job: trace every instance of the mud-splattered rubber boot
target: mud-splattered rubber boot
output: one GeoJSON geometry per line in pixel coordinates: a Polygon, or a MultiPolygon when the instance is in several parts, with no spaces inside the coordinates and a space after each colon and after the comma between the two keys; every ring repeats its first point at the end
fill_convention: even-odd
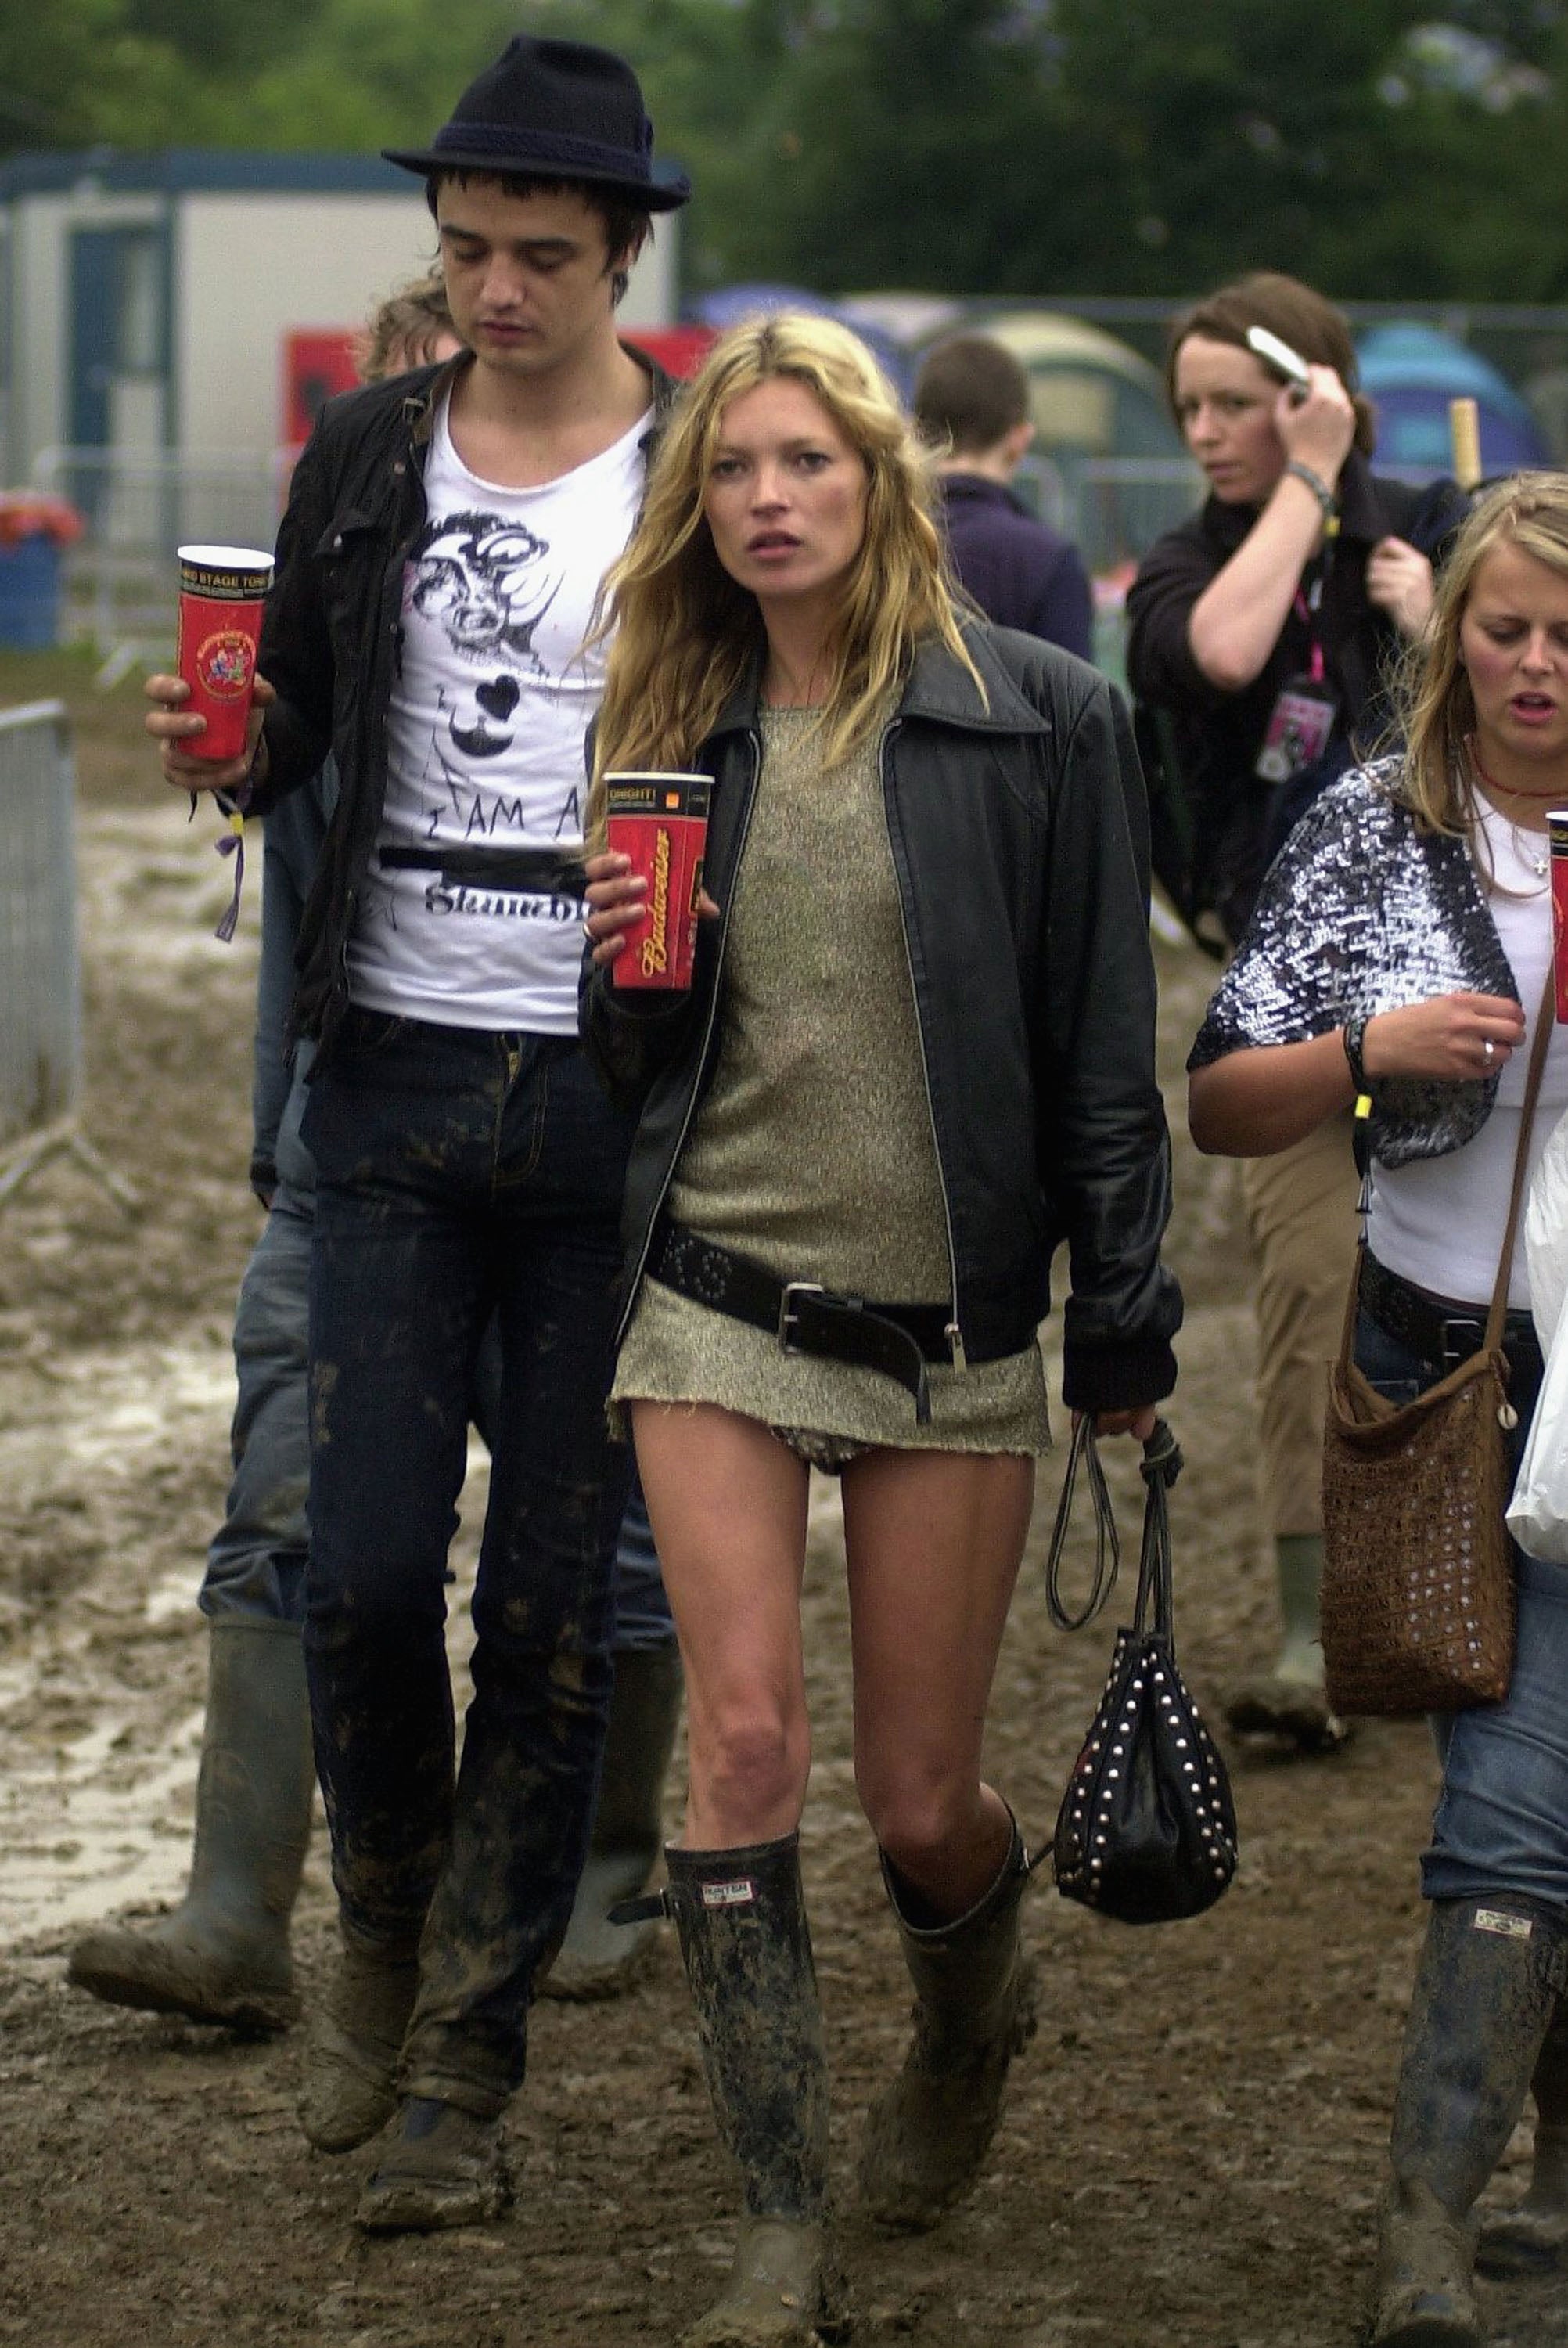
{"type": "Polygon", "coordinates": [[[368,2142],[385,2126],[397,2108],[395,2073],[420,1981],[416,1942],[381,1943],[363,1940],[340,1924],[342,1944],[337,1967],[323,2004],[311,2017],[298,2116],[306,2137],[319,2150],[338,2155],[368,2142]]]}
{"type": "Polygon", "coordinates": [[[1568,1946],[1557,1920],[1511,1898],[1433,1901],[1407,2025],[1390,2141],[1393,2180],[1381,2209],[1371,2348],[1481,2348],[1486,2336],[1471,2286],[1477,2229],[1471,2210],[1513,2132],[1563,1979],[1568,1946]]]}
{"type": "Polygon", "coordinates": [[[99,1928],[77,1941],[67,1965],[69,1982],[108,2003],[260,2034],[282,2032],[298,2014],[290,1950],[290,1923],[309,1840],[314,1783],[303,1661],[298,1627],[288,1623],[224,1617],[210,1624],[208,1693],[190,1885],[180,1907],[149,1925],[99,1928]]]}
{"type": "Polygon", "coordinates": [[[1352,1725],[1333,1713],[1327,1698],[1318,1619],[1324,1543],[1320,1534],[1282,1534],[1276,1539],[1276,1562],[1283,1629],[1282,1646],[1273,1670],[1246,1677],[1225,1694],[1223,1709],[1227,1725],[1237,1735],[1269,1737],[1286,1750],[1307,1756],[1333,1753],[1351,1738],[1352,1725]]]}
{"type": "Polygon", "coordinates": [[[1491,2278],[1521,2278],[1568,2271],[1568,2012],[1560,1999],[1532,2076],[1531,2090],[1537,2110],[1532,2183],[1524,2200],[1512,2210],[1487,2218],[1481,2227],[1477,2269],[1491,2278]]]}
{"type": "Polygon", "coordinates": [[[538,1993],[551,1998],[583,2001],[611,1997],[632,1984],[654,1948],[658,1920],[645,1917],[629,1925],[610,1925],[608,1911],[645,1890],[662,1845],[662,1792],[679,1722],[683,1684],[679,1647],[672,1639],[659,1647],[618,1651],[605,1749],[589,1849],[564,1941],[550,1968],[537,1979],[538,1993]]]}
{"type": "Polygon", "coordinates": [[[971,2188],[999,2120],[1009,2065],[1035,2028],[1035,1968],[1021,1945],[1018,1911],[1030,1870],[1015,1822],[1010,1847],[999,1876],[973,1909],[950,1923],[917,1924],[908,1912],[917,1902],[884,1857],[882,1869],[916,1995],[914,2034],[901,2074],[869,2115],[859,2164],[859,2194],[867,2215],[896,2230],[925,2230],[971,2188]]]}
{"type": "Polygon", "coordinates": [[[673,1914],[696,2012],[704,2070],[722,2138],[740,2169],[744,2203],[731,2274],[717,2303],[681,2337],[683,2348],[806,2348],[830,2322],[824,2220],[829,2105],[820,2011],[798,1864],[798,1839],[794,1834],[767,1844],[715,1851],[669,1849],[667,1905],[673,1914]]]}
{"type": "Polygon", "coordinates": [[[432,2231],[491,2221],[504,2215],[512,2201],[511,2187],[503,2155],[499,2116],[480,2116],[446,2103],[421,2097],[406,2097],[402,2104],[355,2211],[355,2224],[368,2232],[432,2231]]]}

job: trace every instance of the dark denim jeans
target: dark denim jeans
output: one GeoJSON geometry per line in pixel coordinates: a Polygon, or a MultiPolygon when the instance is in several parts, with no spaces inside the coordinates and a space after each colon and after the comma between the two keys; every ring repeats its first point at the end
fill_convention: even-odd
{"type": "MultiPolygon", "coordinates": [[[[231,1433],[232,1476],[223,1520],[210,1544],[198,1604],[206,1616],[300,1622],[303,1612],[308,1545],[308,1297],[315,1207],[313,1166],[296,1132],[307,1095],[302,1077],[292,1089],[277,1143],[279,1186],[241,1282],[232,1333],[238,1394],[231,1433]]],[[[615,1651],[642,1650],[670,1643],[675,1633],[642,1495],[634,1478],[620,1529],[615,1564],[615,1651]]],[[[492,1323],[477,1364],[469,1416],[488,1447],[499,1407],[500,1349],[492,1323]]]]}
{"type": "MultiPolygon", "coordinates": [[[[1431,1900],[1511,1895],[1559,1910],[1568,1909],[1568,1568],[1530,1558],[1516,1550],[1517,1630],[1515,1661],[1508,1694],[1501,1702],[1435,1717],[1431,1725],[1444,1775],[1430,1845],[1421,1860],[1423,1895],[1431,1900]]],[[[1387,1334],[1363,1313],[1358,1323],[1356,1356],[1366,1376],[1394,1400],[1407,1400],[1436,1381],[1444,1370],[1387,1334]]],[[[1532,1348],[1514,1351],[1511,1397],[1520,1416],[1511,1441],[1515,1469],[1526,1441],[1539,1388],[1542,1363],[1532,1348]]]]}
{"type": "Polygon", "coordinates": [[[630,1463],[606,1427],[620,1200],[630,1125],[610,1108],[573,1039],[487,1034],[354,1012],[327,1069],[313,1079],[303,1132],[317,1166],[316,1242],[312,1272],[311,1553],[304,1635],[317,1756],[333,1838],[334,1879],[349,1929],[385,1942],[423,1933],[420,1998],[405,2052],[404,2089],[492,2113],[521,2078],[531,1977],[563,1935],[585,1848],[610,1685],[611,1563],[630,1463]],[[474,1597],[473,1694],[456,1780],[453,1702],[445,1646],[444,1573],[463,1478],[475,1359],[492,1313],[498,1321],[502,1368],[491,1483],[474,1597]]]}

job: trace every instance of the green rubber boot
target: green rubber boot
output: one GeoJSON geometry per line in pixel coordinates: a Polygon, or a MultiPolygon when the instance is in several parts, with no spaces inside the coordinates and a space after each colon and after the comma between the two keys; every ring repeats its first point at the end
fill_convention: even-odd
{"type": "Polygon", "coordinates": [[[297,1625],[225,1616],[210,1623],[208,1694],[190,1885],[179,1908],[149,1925],[99,1927],[78,1941],[69,1958],[68,1980],[108,2003],[256,2034],[279,2033],[298,2014],[290,1950],[290,1923],[308,1845],[315,1780],[302,1654],[297,1625]]]}
{"type": "Polygon", "coordinates": [[[742,2174],[743,2207],[731,2274],[717,2303],[681,2337],[683,2348],[804,2348],[829,2321],[825,2224],[828,2103],[820,2010],[798,1863],[798,1838],[794,1834],[767,1844],[718,1851],[668,1850],[668,1906],[673,1914],[696,2012],[705,2074],[721,2136],[742,2174]]]}
{"type": "Polygon", "coordinates": [[[564,1942],[549,1968],[536,1980],[539,1993],[556,1999],[586,2001],[613,1996],[632,1983],[655,1945],[657,1918],[612,1927],[608,1911],[645,1890],[663,1842],[662,1797],[680,1716],[683,1683],[679,1646],[671,1640],[654,1648],[618,1651],[607,1737],[589,1849],[564,1942]]]}
{"type": "Polygon", "coordinates": [[[1536,2063],[1530,2087],[1537,2110],[1532,2182],[1525,2199],[1513,2209],[1489,2219],[1481,2227],[1477,2269],[1488,2277],[1518,2278],[1568,2271],[1568,2013],[1560,2000],[1536,2063]]]}
{"type": "Polygon", "coordinates": [[[1329,1709],[1319,1628],[1319,1594],[1325,1556],[1322,1534],[1279,1535],[1276,1541],[1276,1565],[1282,1623],[1282,1643],[1273,1671],[1250,1675],[1226,1693],[1223,1715],[1233,1733],[1270,1737],[1306,1755],[1337,1751],[1351,1735],[1350,1725],[1329,1709]]]}
{"type": "Polygon", "coordinates": [[[1471,2286],[1477,2232],[1472,2209],[1516,2125],[1568,1965],[1568,1945],[1561,1922],[1511,1898],[1433,1901],[1407,2026],[1390,2142],[1392,2176],[1380,2217],[1371,2348],[1483,2348],[1485,2333],[1471,2286]]]}
{"type": "Polygon", "coordinates": [[[861,2205],[880,2223],[900,2230],[926,2230],[972,2188],[999,2121],[1009,2064],[1035,2029],[1035,1974],[1020,1936],[1020,1907],[1030,1870],[1017,1824],[1000,1873],[973,1909],[949,1923],[920,1927],[908,1919],[911,1897],[884,1856],[883,1871],[916,1996],[913,2040],[899,2076],[870,2113],[858,2167],[861,2205]]]}

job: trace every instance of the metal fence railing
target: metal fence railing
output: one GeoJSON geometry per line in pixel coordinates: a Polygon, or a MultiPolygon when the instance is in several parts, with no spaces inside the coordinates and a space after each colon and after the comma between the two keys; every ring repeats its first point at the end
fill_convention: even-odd
{"type": "Polygon", "coordinates": [[[82,1019],[74,829],[75,774],[67,712],[61,702],[49,700],[0,711],[0,1205],[46,1160],[67,1153],[128,1212],[138,1203],[134,1188],[106,1163],[77,1129],[77,1117],[82,1078],[82,1019]]]}
{"type": "Polygon", "coordinates": [[[176,550],[180,543],[210,542],[272,547],[293,451],[239,451],[222,458],[58,446],[41,450],[33,466],[32,487],[65,498],[85,516],[87,533],[64,559],[65,630],[70,640],[88,642],[117,675],[142,658],[163,656],[173,645],[178,578],[176,550]]]}
{"type": "Polygon", "coordinates": [[[80,1079],[81,1036],[73,833],[74,772],[67,717],[63,704],[49,700],[0,713],[0,1145],[75,1109],[80,1079]]]}

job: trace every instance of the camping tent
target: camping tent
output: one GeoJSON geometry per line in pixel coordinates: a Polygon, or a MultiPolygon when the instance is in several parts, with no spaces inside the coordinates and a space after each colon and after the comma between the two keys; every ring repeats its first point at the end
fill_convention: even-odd
{"type": "Polygon", "coordinates": [[[1478,405],[1482,471],[1489,476],[1553,462],[1547,442],[1531,410],[1498,371],[1471,349],[1427,325],[1399,322],[1371,328],[1358,346],[1362,386],[1376,402],[1378,417],[1377,460],[1385,469],[1419,475],[1446,472],[1451,468],[1449,403],[1454,396],[1472,396],[1478,405]]]}

